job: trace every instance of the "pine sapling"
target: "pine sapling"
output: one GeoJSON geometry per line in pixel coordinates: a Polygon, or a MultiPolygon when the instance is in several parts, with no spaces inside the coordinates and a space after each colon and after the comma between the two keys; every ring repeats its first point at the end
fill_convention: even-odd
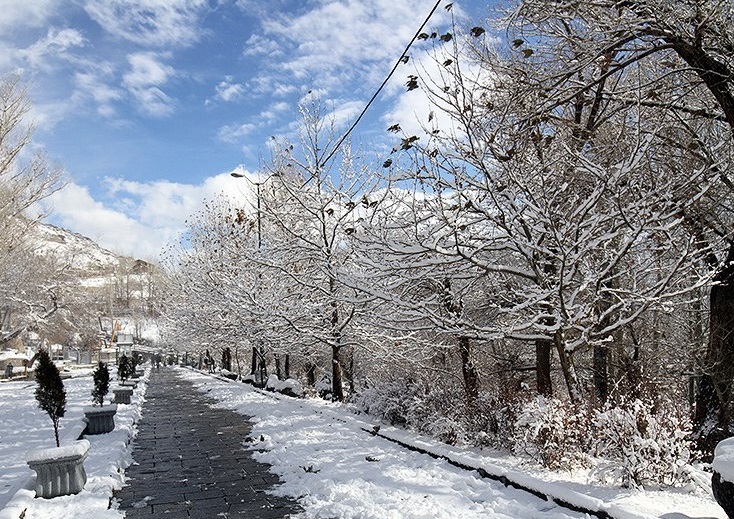
{"type": "Polygon", "coordinates": [[[35,396],[38,402],[40,408],[47,412],[53,423],[56,445],[58,448],[60,445],[58,428],[60,419],[64,416],[66,403],[66,394],[64,386],[59,370],[45,350],[41,350],[38,355],[38,364],[35,371],[38,385],[35,392],[35,396]]]}
{"type": "Polygon", "coordinates": [[[94,385],[91,394],[94,403],[103,406],[105,396],[109,393],[110,377],[109,370],[106,364],[100,361],[97,367],[93,373],[93,379],[94,385]]]}
{"type": "Polygon", "coordinates": [[[124,353],[120,358],[118,364],[118,377],[123,383],[131,376],[132,372],[132,365],[130,360],[124,353]]]}

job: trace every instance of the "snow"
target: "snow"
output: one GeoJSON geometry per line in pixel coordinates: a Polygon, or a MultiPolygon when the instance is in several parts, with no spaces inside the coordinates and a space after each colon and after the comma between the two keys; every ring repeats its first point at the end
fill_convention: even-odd
{"type": "Polygon", "coordinates": [[[734,483],[734,437],[722,441],[716,446],[714,455],[713,470],[719,473],[722,479],[727,482],[734,483]]]}
{"type": "Polygon", "coordinates": [[[642,519],[662,517],[666,519],[727,519],[708,491],[623,489],[582,482],[577,474],[553,473],[524,464],[521,460],[493,451],[449,446],[404,430],[382,424],[364,415],[355,416],[347,407],[317,399],[295,399],[256,390],[250,386],[188,371],[185,376],[224,407],[252,417],[255,424],[249,444],[257,459],[270,464],[284,482],[276,491],[283,495],[298,496],[307,517],[354,518],[457,518],[488,517],[492,518],[587,517],[584,513],[573,512],[523,491],[505,487],[500,482],[481,478],[478,472],[458,468],[446,460],[507,478],[558,500],[588,509],[606,511],[616,519],[642,519]],[[439,459],[407,450],[397,445],[395,441],[428,451],[439,459]],[[369,434],[378,425],[377,435],[369,434]]]}
{"type": "Polygon", "coordinates": [[[89,451],[90,445],[89,440],[83,439],[68,445],[63,445],[56,447],[34,450],[29,452],[26,457],[26,462],[38,462],[48,460],[59,460],[67,458],[80,457],[84,456],[89,451]]]}
{"type": "MultiPolygon", "coordinates": [[[[107,434],[89,436],[80,442],[75,443],[84,427],[84,408],[90,406],[92,384],[91,369],[73,371],[73,377],[64,381],[67,394],[67,410],[60,423],[61,452],[78,450],[80,444],[89,443],[88,456],[84,463],[88,479],[84,488],[79,494],[48,499],[35,498],[35,473],[26,463],[26,453],[40,449],[56,451],[52,423],[47,414],[38,407],[33,394],[37,383],[26,380],[0,383],[0,477],[0,519],[18,519],[25,510],[25,519],[121,519],[121,513],[110,507],[113,490],[121,488],[124,482],[123,469],[133,463],[129,444],[136,431],[135,423],[139,421],[146,385],[141,383],[133,396],[131,405],[119,405],[115,419],[115,430],[107,434]]],[[[148,372],[141,379],[147,382],[148,372]]]]}
{"type": "MultiPolygon", "coordinates": [[[[448,446],[411,432],[381,424],[365,415],[355,415],[349,407],[317,399],[294,399],[182,368],[180,372],[221,406],[251,417],[254,425],[250,438],[243,442],[258,460],[269,463],[284,483],[274,490],[279,494],[297,497],[304,510],[303,518],[400,518],[579,519],[589,517],[584,513],[571,511],[555,503],[481,476],[478,471],[465,470],[450,463],[479,468],[487,473],[503,476],[555,498],[587,508],[605,510],[616,519],[723,519],[727,517],[707,492],[631,490],[584,483],[577,474],[552,473],[523,464],[516,459],[493,451],[448,446]],[[430,452],[434,457],[402,448],[396,441],[430,452]]],[[[25,462],[26,451],[53,446],[53,431],[48,417],[36,405],[32,394],[36,384],[25,381],[0,384],[0,502],[0,519],[17,519],[25,509],[25,519],[122,519],[111,491],[124,485],[123,469],[132,463],[129,443],[136,430],[135,423],[140,416],[148,372],[133,395],[133,405],[118,405],[115,432],[89,437],[90,449],[85,465],[89,480],[80,494],[49,499],[34,499],[34,475],[25,462]]],[[[91,403],[91,376],[81,376],[65,380],[67,391],[67,415],[62,420],[62,443],[70,446],[76,438],[84,407],[91,403]]],[[[732,443],[721,452],[731,452],[732,443]]]]}

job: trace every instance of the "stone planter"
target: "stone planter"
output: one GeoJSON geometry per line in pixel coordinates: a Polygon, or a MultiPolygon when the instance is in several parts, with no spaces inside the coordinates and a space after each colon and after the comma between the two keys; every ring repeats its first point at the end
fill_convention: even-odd
{"type": "Polygon", "coordinates": [[[133,391],[133,389],[129,387],[122,387],[113,389],[114,397],[114,402],[117,404],[131,404],[131,398],[133,391]]]}
{"type": "Polygon", "coordinates": [[[83,463],[87,456],[90,445],[88,440],[80,440],[70,445],[33,451],[28,454],[26,461],[30,468],[36,471],[36,497],[48,498],[79,493],[85,485],[87,478],[83,463]]]}
{"type": "Polygon", "coordinates": [[[99,406],[86,407],[83,409],[88,423],[84,433],[88,435],[104,434],[113,431],[115,426],[114,419],[117,409],[117,404],[112,404],[107,406],[99,406]]]}
{"type": "Polygon", "coordinates": [[[722,441],[716,446],[713,463],[712,490],[714,497],[717,502],[724,510],[729,518],[734,518],[734,438],[729,438],[722,441]]]}

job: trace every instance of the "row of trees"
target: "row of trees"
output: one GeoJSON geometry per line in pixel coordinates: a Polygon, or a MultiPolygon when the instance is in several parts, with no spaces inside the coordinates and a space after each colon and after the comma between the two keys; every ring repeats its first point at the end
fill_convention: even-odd
{"type": "Polygon", "coordinates": [[[396,148],[380,169],[371,167],[344,146],[333,154],[334,134],[316,101],[303,107],[299,142],[278,142],[272,162],[253,180],[256,196],[251,208],[242,208],[222,197],[192,219],[183,245],[170,253],[171,295],[167,312],[181,333],[200,343],[252,349],[252,370],[272,358],[280,375],[280,360],[287,358],[312,380],[318,369],[330,375],[334,399],[401,379],[405,393],[428,381],[423,397],[440,387],[460,390],[462,415],[473,428],[501,430],[493,420],[506,411],[508,399],[555,395],[577,408],[602,408],[632,400],[691,402],[699,449],[708,454],[718,440],[731,434],[734,325],[731,158],[734,105],[732,5],[709,0],[572,3],[524,0],[496,21],[504,31],[499,45],[480,27],[421,36],[435,44],[407,83],[408,89],[427,96],[431,106],[416,132],[402,132],[411,122],[395,120],[396,148]]]}

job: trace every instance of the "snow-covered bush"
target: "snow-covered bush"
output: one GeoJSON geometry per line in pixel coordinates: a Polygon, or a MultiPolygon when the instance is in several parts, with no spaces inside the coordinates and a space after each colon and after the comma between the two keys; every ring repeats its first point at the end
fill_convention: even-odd
{"type": "Polygon", "coordinates": [[[288,396],[299,397],[303,396],[304,392],[302,384],[298,381],[291,378],[282,381],[274,374],[268,377],[265,390],[277,392],[288,396]]]}
{"type": "Polygon", "coordinates": [[[359,392],[355,398],[355,405],[362,411],[385,420],[393,425],[406,425],[408,421],[409,410],[420,400],[417,384],[403,380],[393,380],[376,384],[359,392]]]}
{"type": "Polygon", "coordinates": [[[667,401],[654,401],[648,398],[624,401],[614,406],[610,405],[595,413],[594,426],[597,432],[596,454],[610,461],[612,464],[597,471],[599,477],[605,481],[612,481],[624,486],[665,485],[687,482],[689,476],[685,468],[691,457],[691,423],[684,410],[667,401]]]}
{"type": "Polygon", "coordinates": [[[432,436],[446,443],[453,444],[464,439],[465,431],[463,402],[461,390],[432,382],[401,379],[383,382],[361,391],[355,399],[356,406],[363,411],[383,419],[394,425],[400,425],[432,436]]]}
{"type": "Polygon", "coordinates": [[[528,455],[544,466],[551,469],[569,469],[589,464],[590,429],[589,414],[585,408],[552,398],[536,396],[523,405],[514,424],[513,449],[517,455],[528,455]]]}

